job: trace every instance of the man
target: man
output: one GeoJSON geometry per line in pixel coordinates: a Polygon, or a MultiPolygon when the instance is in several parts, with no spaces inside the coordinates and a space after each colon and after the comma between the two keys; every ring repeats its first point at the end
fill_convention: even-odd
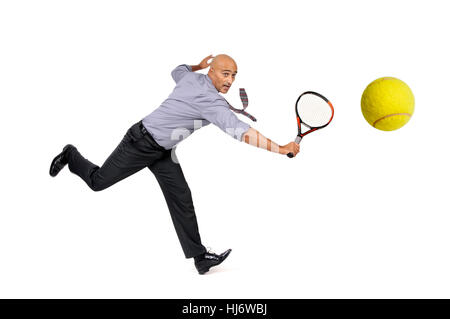
{"type": "Polygon", "coordinates": [[[207,272],[211,267],[219,265],[230,254],[231,248],[219,255],[207,251],[201,242],[190,190],[178,161],[171,157],[171,150],[183,139],[200,127],[213,123],[227,133],[240,141],[281,154],[293,153],[295,156],[299,151],[299,145],[294,142],[280,146],[268,139],[244,122],[240,121],[230,109],[226,101],[219,93],[227,93],[235,79],[237,72],[237,65],[231,57],[224,55],[214,56],[210,55],[202,60],[199,65],[180,65],[171,72],[176,85],[170,96],[156,109],[150,114],[130,127],[120,143],[100,168],[84,158],[73,145],[67,144],[61,153],[54,158],[50,167],[50,175],[54,177],[67,163],[71,172],[81,177],[92,190],[101,191],[146,167],[155,175],[165,197],[177,235],[186,258],[194,258],[196,268],[201,275],[207,272]],[[194,72],[211,66],[207,75],[194,72]]]}

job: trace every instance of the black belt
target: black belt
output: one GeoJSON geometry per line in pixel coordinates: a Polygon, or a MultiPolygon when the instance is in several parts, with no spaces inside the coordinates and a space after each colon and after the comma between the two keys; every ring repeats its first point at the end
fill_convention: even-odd
{"type": "Polygon", "coordinates": [[[146,129],[141,121],[139,124],[139,127],[144,136],[145,136],[149,137],[150,141],[151,144],[158,149],[163,150],[167,150],[161,146],[156,142],[152,136],[146,129]]]}

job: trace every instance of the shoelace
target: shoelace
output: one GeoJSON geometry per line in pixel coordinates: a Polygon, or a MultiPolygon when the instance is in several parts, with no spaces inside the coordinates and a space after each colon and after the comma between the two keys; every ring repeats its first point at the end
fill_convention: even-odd
{"type": "Polygon", "coordinates": [[[220,256],[215,254],[206,254],[204,258],[205,259],[209,260],[213,260],[217,261],[220,260],[220,256]]]}
{"type": "Polygon", "coordinates": [[[207,246],[206,249],[207,250],[207,254],[213,255],[209,257],[211,258],[207,258],[210,259],[211,259],[212,256],[212,259],[218,259],[219,257],[219,255],[213,252],[211,248],[207,246]]]}
{"type": "Polygon", "coordinates": [[[235,112],[243,115],[246,116],[255,122],[257,121],[256,118],[244,110],[248,107],[248,97],[244,88],[240,88],[239,90],[240,94],[240,98],[242,102],[243,106],[243,109],[239,109],[235,108],[229,104],[227,100],[227,102],[229,106],[230,109],[235,112]]]}

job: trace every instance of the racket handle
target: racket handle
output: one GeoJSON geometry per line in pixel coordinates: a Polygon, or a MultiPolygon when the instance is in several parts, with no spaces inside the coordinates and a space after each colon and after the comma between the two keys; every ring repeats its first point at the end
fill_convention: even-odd
{"type": "MultiPolygon", "coordinates": [[[[302,138],[301,136],[297,136],[295,140],[295,143],[299,144],[302,138]]],[[[289,153],[286,155],[290,158],[293,158],[294,156],[294,154],[290,152],[291,153],[289,153]]]]}

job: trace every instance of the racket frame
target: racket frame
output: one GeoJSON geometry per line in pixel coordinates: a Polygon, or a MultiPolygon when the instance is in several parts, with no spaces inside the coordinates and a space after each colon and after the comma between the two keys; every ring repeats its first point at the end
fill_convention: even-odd
{"type": "MultiPolygon", "coordinates": [[[[306,91],[299,96],[295,104],[295,109],[297,121],[298,129],[298,134],[296,138],[295,139],[295,143],[300,144],[301,141],[303,137],[310,133],[323,128],[327,126],[332,120],[334,116],[334,108],[332,104],[327,98],[320,94],[316,92],[312,91],[306,91]],[[306,95],[307,94],[312,94],[317,96],[324,100],[330,106],[332,113],[332,114],[329,121],[325,124],[321,126],[316,127],[312,127],[302,121],[299,115],[298,110],[298,103],[300,100],[302,96],[306,95]],[[308,128],[310,129],[302,134],[302,124],[308,128]]],[[[294,157],[292,153],[289,153],[286,155],[290,158],[294,157]]]]}
{"type": "Polygon", "coordinates": [[[298,127],[298,133],[297,137],[295,141],[298,144],[304,136],[319,129],[321,129],[327,126],[332,120],[334,116],[334,108],[332,104],[327,98],[320,94],[316,92],[311,91],[307,91],[303,93],[298,97],[298,98],[295,105],[295,109],[298,127]],[[312,127],[302,121],[299,115],[298,110],[298,103],[302,97],[303,96],[307,94],[312,94],[317,96],[324,100],[330,106],[332,113],[332,114],[329,121],[325,124],[321,126],[316,127],[312,127]],[[302,124],[308,128],[309,128],[309,130],[303,133],[301,128],[302,124]]]}

